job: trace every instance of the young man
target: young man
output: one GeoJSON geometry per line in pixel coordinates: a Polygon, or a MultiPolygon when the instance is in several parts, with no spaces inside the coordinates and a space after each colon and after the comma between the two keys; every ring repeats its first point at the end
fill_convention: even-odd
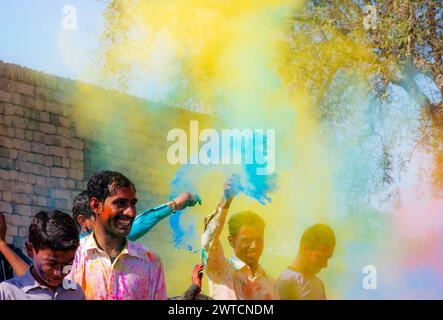
{"type": "Polygon", "coordinates": [[[25,243],[28,255],[32,258],[33,264],[25,274],[0,283],[0,300],[81,300],[85,298],[82,289],[77,285],[72,283],[68,286],[64,285],[63,281],[73,261],[79,242],[79,238],[77,229],[74,220],[67,214],[57,210],[46,212],[41,210],[32,220],[29,229],[29,240],[25,243]]]}
{"type": "Polygon", "coordinates": [[[238,192],[238,176],[233,176],[225,183],[224,194],[214,213],[206,218],[206,227],[202,237],[202,244],[207,276],[209,281],[209,294],[213,299],[246,300],[270,300],[279,298],[277,288],[273,279],[268,276],[258,263],[264,247],[264,231],[265,223],[261,217],[250,211],[241,212],[231,216],[228,222],[229,228],[228,240],[234,250],[235,256],[227,261],[219,238],[224,226],[229,207],[234,197],[238,192]]]}
{"type": "MultiPolygon", "coordinates": [[[[102,171],[95,174],[88,182],[87,191],[91,209],[94,213],[96,221],[94,231],[88,236],[83,239],[77,253],[69,278],[81,285],[85,293],[87,299],[105,299],[116,300],[125,299],[136,300],[167,299],[166,293],[163,267],[159,258],[155,253],[141,245],[127,239],[135,219],[137,202],[135,186],[125,176],[118,172],[108,171],[102,171]]],[[[192,195],[187,193],[166,204],[173,212],[184,209],[187,205],[195,205],[196,202],[192,195]]]]}
{"type": "Polygon", "coordinates": [[[326,299],[324,284],[316,275],[322,268],[326,268],[329,260],[332,256],[335,246],[336,240],[333,230],[328,226],[324,224],[316,224],[306,229],[301,238],[300,244],[297,256],[292,264],[286,268],[280,276],[278,281],[279,291],[281,299],[290,300],[322,300],[326,299]]]}
{"type": "Polygon", "coordinates": [[[22,251],[11,244],[7,244],[6,241],[7,226],[5,216],[0,212],[0,282],[13,278],[15,272],[15,275],[21,275],[25,274],[28,269],[31,262],[29,258],[24,255],[22,251]]]}

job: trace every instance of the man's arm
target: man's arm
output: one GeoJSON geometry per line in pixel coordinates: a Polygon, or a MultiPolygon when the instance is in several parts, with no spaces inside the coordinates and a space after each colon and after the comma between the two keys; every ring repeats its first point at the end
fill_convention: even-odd
{"type": "Polygon", "coordinates": [[[136,241],[143,236],[148,232],[158,223],[165,218],[172,214],[174,210],[182,210],[188,207],[193,207],[197,203],[201,204],[201,200],[198,195],[193,195],[189,192],[185,192],[173,200],[161,205],[154,208],[148,209],[136,217],[132,226],[128,239],[132,241],[136,241]]]}
{"type": "Polygon", "coordinates": [[[219,238],[224,226],[229,207],[236,193],[237,176],[233,176],[224,184],[224,193],[217,207],[213,213],[205,218],[205,230],[202,236],[202,243],[204,263],[209,277],[214,281],[218,281],[228,266],[221,243],[219,238]]]}
{"type": "Polygon", "coordinates": [[[5,240],[6,236],[7,228],[5,217],[1,212],[0,214],[0,251],[11,266],[14,271],[16,275],[20,276],[26,273],[29,267],[29,266],[13,249],[9,247],[5,240]]]}
{"type": "Polygon", "coordinates": [[[137,215],[131,228],[130,233],[127,238],[132,241],[136,241],[143,236],[148,232],[159,222],[170,215],[172,213],[171,209],[167,204],[163,204],[154,208],[148,209],[139,215],[137,215]]]}

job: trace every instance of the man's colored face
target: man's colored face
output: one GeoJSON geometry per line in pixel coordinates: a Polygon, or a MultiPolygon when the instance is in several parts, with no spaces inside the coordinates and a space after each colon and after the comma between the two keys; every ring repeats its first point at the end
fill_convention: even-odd
{"type": "Polygon", "coordinates": [[[102,212],[96,216],[96,223],[102,225],[108,234],[114,237],[121,238],[127,236],[131,229],[134,220],[136,216],[136,206],[137,200],[135,190],[131,187],[119,187],[116,192],[105,199],[103,206],[102,212]]]}
{"type": "Polygon", "coordinates": [[[236,257],[243,261],[248,265],[257,265],[263,251],[264,245],[264,229],[251,226],[244,226],[239,229],[237,234],[230,239],[231,246],[233,246],[236,257]]]}
{"type": "Polygon", "coordinates": [[[333,256],[334,247],[323,247],[311,248],[305,247],[305,256],[308,267],[311,273],[315,274],[319,272],[322,268],[326,268],[328,265],[328,260],[333,256]]]}
{"type": "Polygon", "coordinates": [[[36,252],[36,250],[32,248],[32,253],[28,251],[28,255],[32,256],[35,271],[42,282],[46,285],[52,288],[55,288],[61,285],[65,276],[69,273],[69,266],[72,265],[75,255],[77,249],[73,249],[65,251],[48,249],[41,249],[36,252]]]}

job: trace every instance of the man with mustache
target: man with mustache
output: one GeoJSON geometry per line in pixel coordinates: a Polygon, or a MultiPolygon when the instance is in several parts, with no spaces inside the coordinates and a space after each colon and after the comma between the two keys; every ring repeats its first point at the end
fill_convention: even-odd
{"type": "MultiPolygon", "coordinates": [[[[121,173],[112,171],[102,171],[93,175],[87,184],[87,195],[96,220],[94,230],[90,235],[83,238],[75,258],[69,278],[73,281],[80,284],[87,299],[108,300],[142,300],[167,299],[163,267],[159,257],[149,249],[140,244],[131,241],[127,239],[136,215],[136,190],[134,184],[121,173]]],[[[191,194],[191,198],[179,197],[167,204],[174,211],[196,203],[191,194]]]]}

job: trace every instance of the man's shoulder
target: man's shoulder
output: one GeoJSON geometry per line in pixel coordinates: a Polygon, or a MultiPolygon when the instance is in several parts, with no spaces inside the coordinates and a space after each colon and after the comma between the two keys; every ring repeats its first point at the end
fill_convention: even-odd
{"type": "Polygon", "coordinates": [[[6,289],[12,287],[10,286],[14,286],[14,283],[10,281],[14,279],[14,278],[0,282],[0,292],[4,292],[6,289]]]}
{"type": "Polygon", "coordinates": [[[84,252],[88,245],[89,247],[90,243],[90,239],[91,235],[88,235],[80,239],[79,244],[79,245],[76,252],[77,254],[82,253],[84,252]]]}
{"type": "Polygon", "coordinates": [[[83,237],[82,237],[79,242],[79,246],[81,246],[85,244],[90,235],[88,235],[83,237]]]}
{"type": "Polygon", "coordinates": [[[324,287],[323,281],[316,275],[309,275],[309,276],[293,270],[289,268],[286,268],[281,274],[279,278],[277,279],[280,281],[289,282],[293,284],[296,284],[301,287],[307,286],[312,287],[324,287]]]}
{"type": "Polygon", "coordinates": [[[8,293],[9,293],[13,286],[12,287],[10,283],[7,282],[10,280],[8,280],[0,282],[0,300],[7,300],[9,295],[8,293]]]}
{"type": "Polygon", "coordinates": [[[278,280],[283,281],[303,282],[303,275],[300,273],[293,270],[289,268],[287,268],[283,270],[278,279],[278,280]]]}
{"type": "MultiPolygon", "coordinates": [[[[2,282],[0,284],[0,299],[6,299],[14,292],[16,293],[22,289],[23,285],[23,281],[22,276],[17,276],[15,277],[10,279],[2,282]]],[[[13,297],[17,294],[12,294],[13,297]]]]}
{"type": "Polygon", "coordinates": [[[4,288],[13,286],[16,287],[20,287],[24,285],[25,275],[21,275],[23,276],[16,276],[12,278],[7,280],[0,283],[0,288],[4,288]]]}
{"type": "Polygon", "coordinates": [[[149,248],[139,243],[128,240],[128,249],[134,253],[138,256],[148,260],[153,263],[161,263],[161,259],[160,259],[159,255],[149,248]]]}
{"type": "Polygon", "coordinates": [[[88,235],[80,239],[79,244],[78,250],[79,249],[83,249],[86,245],[88,243],[88,239],[90,241],[91,234],[88,235]]]}

